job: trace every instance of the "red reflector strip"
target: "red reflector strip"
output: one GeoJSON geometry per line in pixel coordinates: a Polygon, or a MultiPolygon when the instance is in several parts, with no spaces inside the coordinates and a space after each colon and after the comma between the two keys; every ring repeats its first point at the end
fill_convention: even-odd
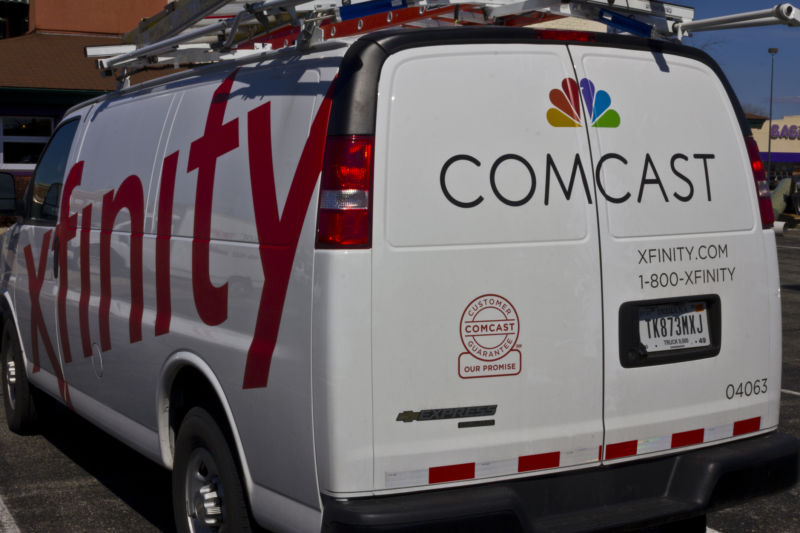
{"type": "Polygon", "coordinates": [[[518,472],[523,472],[551,468],[557,468],[560,464],[560,452],[550,452],[552,453],[547,453],[524,456],[520,456],[518,460],[518,472]]]}
{"type": "Polygon", "coordinates": [[[735,422],[733,428],[733,435],[736,436],[757,431],[759,431],[761,426],[761,417],[756,417],[748,419],[735,422]]]}
{"type": "Polygon", "coordinates": [[[704,439],[704,429],[699,429],[672,434],[671,448],[675,448],[703,443],[704,439]]]}
{"type": "Polygon", "coordinates": [[[638,442],[639,441],[634,440],[618,443],[606,445],[606,460],[616,459],[618,458],[636,455],[638,442]]]}
{"type": "MultiPolygon", "coordinates": [[[[482,479],[570,466],[588,465],[602,460],[603,446],[520,456],[513,458],[498,458],[493,460],[386,473],[386,488],[391,489],[476,479],[482,479]]],[[[726,440],[732,437],[755,432],[761,429],[761,416],[734,422],[728,422],[720,425],[642,439],[605,445],[605,461],[668,451],[676,448],[726,440]]]]}
{"type": "Polygon", "coordinates": [[[429,468],[429,482],[430,484],[472,479],[475,477],[475,463],[467,463],[461,464],[429,468]]]}

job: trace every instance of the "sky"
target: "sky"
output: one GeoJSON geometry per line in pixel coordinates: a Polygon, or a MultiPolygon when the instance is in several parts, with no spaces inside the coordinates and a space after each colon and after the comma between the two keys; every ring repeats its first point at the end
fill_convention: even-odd
{"type": "MultiPolygon", "coordinates": [[[[771,58],[768,48],[780,49],[774,58],[773,119],[791,115],[800,115],[800,27],[789,27],[780,25],[750,28],[696,32],[692,37],[683,39],[685,44],[703,49],[719,63],[733,87],[745,111],[769,116],[771,58]]],[[[771,8],[783,1],[775,0],[672,0],[673,3],[695,7],[695,20],[737,13],[771,8]]],[[[800,11],[800,0],[792,0],[792,5],[800,11]]]]}

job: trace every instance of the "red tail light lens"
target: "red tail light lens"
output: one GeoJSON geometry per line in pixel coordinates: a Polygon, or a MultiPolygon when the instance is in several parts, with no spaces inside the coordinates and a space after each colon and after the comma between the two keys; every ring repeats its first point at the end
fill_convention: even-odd
{"type": "Polygon", "coordinates": [[[322,173],[316,243],[317,248],[369,248],[371,244],[371,200],[370,195],[374,145],[374,136],[333,136],[327,138],[322,173]]]}
{"type": "Polygon", "coordinates": [[[771,195],[763,164],[760,157],[758,146],[753,137],[746,137],[745,141],[751,165],[757,193],[760,213],[762,224],[762,228],[768,229],[773,227],[774,217],[772,206],[771,195]]]}

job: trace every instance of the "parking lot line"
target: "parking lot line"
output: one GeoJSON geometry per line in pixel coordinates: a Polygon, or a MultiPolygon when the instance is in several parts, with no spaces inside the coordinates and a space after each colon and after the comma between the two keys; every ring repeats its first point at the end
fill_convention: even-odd
{"type": "Polygon", "coordinates": [[[786,389],[781,389],[782,392],[787,394],[796,396],[800,396],[800,392],[798,392],[786,389]]]}
{"type": "Polygon", "coordinates": [[[21,533],[13,517],[6,507],[2,497],[0,497],[0,533],[21,533]]]}
{"type": "Polygon", "coordinates": [[[776,247],[779,249],[787,249],[800,250],[800,247],[794,246],[784,246],[780,245],[776,247]]]}

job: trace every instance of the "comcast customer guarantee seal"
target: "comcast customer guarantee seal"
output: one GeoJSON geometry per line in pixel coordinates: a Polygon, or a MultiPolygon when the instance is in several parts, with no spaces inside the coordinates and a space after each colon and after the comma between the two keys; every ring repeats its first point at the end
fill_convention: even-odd
{"type": "Polygon", "coordinates": [[[469,303],[462,314],[460,322],[460,333],[462,344],[467,351],[459,354],[459,376],[464,379],[516,375],[521,372],[521,352],[516,348],[519,335],[519,318],[516,310],[509,300],[496,294],[486,294],[476,298],[469,303]]]}

